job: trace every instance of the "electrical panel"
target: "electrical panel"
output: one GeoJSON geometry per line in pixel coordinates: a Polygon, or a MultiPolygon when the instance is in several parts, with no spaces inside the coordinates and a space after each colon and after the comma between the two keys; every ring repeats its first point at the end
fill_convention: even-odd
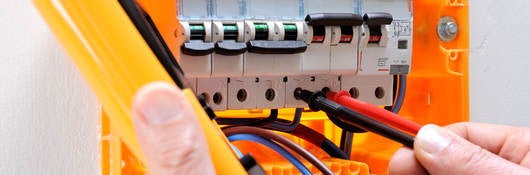
{"type": "Polygon", "coordinates": [[[321,90],[326,87],[332,90],[346,90],[352,93],[353,97],[378,105],[392,105],[394,75],[408,74],[410,69],[412,48],[412,9],[408,0],[335,0],[331,1],[309,0],[207,0],[203,1],[181,0],[178,5],[181,34],[185,39],[181,47],[179,62],[183,69],[187,78],[195,82],[197,95],[204,95],[206,99],[215,110],[299,107],[307,107],[304,103],[295,99],[292,94],[296,88],[304,87],[313,90],[321,90]]]}
{"type": "Polygon", "coordinates": [[[386,174],[391,156],[401,146],[412,146],[413,136],[391,128],[415,134],[423,124],[430,123],[445,125],[468,119],[468,4],[465,0],[430,1],[392,0],[161,0],[95,0],[86,2],[62,0],[34,0],[38,9],[100,100],[105,111],[102,115],[101,148],[101,174],[145,174],[149,171],[131,122],[132,101],[135,94],[142,86],[155,81],[171,83],[180,88],[193,107],[201,124],[217,174],[245,174],[244,162],[234,154],[238,148],[243,153],[249,153],[268,174],[293,174],[296,168],[303,173],[320,171],[324,174],[386,174]],[[226,142],[231,130],[240,126],[252,126],[287,133],[281,136],[293,141],[319,158],[308,166],[304,163],[285,164],[285,160],[253,144],[234,142],[233,147],[226,142]],[[418,124],[382,127],[385,132],[375,130],[378,121],[401,120],[401,116],[412,120],[418,124]],[[385,119],[374,116],[360,116],[368,110],[379,110],[389,115],[385,119]],[[310,109],[321,112],[309,112],[302,100],[310,104],[310,109]],[[375,122],[356,122],[367,118],[372,117],[375,122]],[[359,117],[346,109],[360,112],[359,117]],[[412,24],[412,10],[415,20],[412,24]],[[411,50],[415,58],[411,60],[411,50]],[[368,105],[364,101],[378,106],[368,105]]]}

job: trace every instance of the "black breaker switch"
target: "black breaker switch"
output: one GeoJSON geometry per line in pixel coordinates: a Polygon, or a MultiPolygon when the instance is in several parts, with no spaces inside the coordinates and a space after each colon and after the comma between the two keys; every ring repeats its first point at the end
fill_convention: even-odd
{"type": "Polygon", "coordinates": [[[313,36],[312,43],[323,43],[325,36],[325,26],[340,26],[341,30],[341,37],[339,43],[350,43],[353,39],[353,30],[352,26],[359,26],[363,24],[363,19],[360,15],[349,13],[313,13],[306,16],[305,20],[307,24],[313,26],[313,36]]]}
{"type": "Polygon", "coordinates": [[[308,14],[305,19],[305,20],[308,25],[317,26],[358,26],[363,24],[363,19],[360,15],[349,13],[315,13],[313,14],[308,14]]]}
{"type": "Polygon", "coordinates": [[[214,52],[214,44],[212,43],[207,43],[201,40],[192,40],[189,42],[187,42],[182,45],[181,48],[182,53],[193,56],[203,56],[208,55],[214,52]]]}
{"type": "Polygon", "coordinates": [[[239,55],[244,53],[247,51],[247,47],[246,43],[237,42],[237,38],[239,37],[238,32],[239,34],[239,28],[234,24],[223,24],[223,30],[224,34],[223,41],[218,41],[220,42],[215,43],[215,51],[217,54],[229,56],[239,55]]]}
{"type": "Polygon", "coordinates": [[[194,56],[203,56],[208,55],[214,52],[214,45],[215,44],[211,43],[204,42],[206,34],[206,30],[204,25],[200,24],[190,24],[190,41],[185,43],[181,46],[181,50],[183,54],[194,56]]]}
{"type": "Polygon", "coordinates": [[[289,40],[281,41],[256,40],[252,41],[249,41],[247,44],[249,53],[250,52],[262,54],[295,54],[305,52],[307,48],[307,44],[303,41],[293,41],[289,40]]]}
{"type": "Polygon", "coordinates": [[[369,27],[370,33],[369,43],[379,43],[381,40],[382,34],[381,27],[384,25],[388,25],[392,23],[393,19],[392,15],[388,13],[382,12],[373,12],[369,13],[366,13],[363,18],[366,24],[369,27]]]}

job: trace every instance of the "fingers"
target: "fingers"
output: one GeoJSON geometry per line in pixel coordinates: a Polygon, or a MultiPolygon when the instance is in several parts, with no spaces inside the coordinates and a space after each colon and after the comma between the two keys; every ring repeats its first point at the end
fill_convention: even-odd
{"type": "Polygon", "coordinates": [[[497,125],[474,123],[458,123],[447,126],[448,129],[467,140],[489,151],[502,157],[503,158],[526,167],[530,167],[530,161],[528,157],[526,157],[530,151],[530,130],[527,128],[522,128],[518,127],[497,125]]]}
{"type": "Polygon", "coordinates": [[[432,174],[515,174],[529,173],[527,169],[523,168],[471,143],[446,129],[433,125],[426,125],[417,134],[414,146],[414,152],[417,159],[423,166],[426,170],[432,174]]]}
{"type": "Polygon", "coordinates": [[[415,158],[413,150],[408,148],[400,148],[400,149],[396,151],[396,152],[392,158],[389,165],[388,174],[393,175],[425,175],[429,174],[427,172],[415,158]]]}
{"type": "Polygon", "coordinates": [[[164,83],[152,83],[144,87],[138,91],[134,99],[132,120],[134,124],[139,143],[145,156],[150,173],[154,175],[185,174],[214,174],[214,170],[205,139],[194,111],[180,90],[171,85],[164,83]]]}

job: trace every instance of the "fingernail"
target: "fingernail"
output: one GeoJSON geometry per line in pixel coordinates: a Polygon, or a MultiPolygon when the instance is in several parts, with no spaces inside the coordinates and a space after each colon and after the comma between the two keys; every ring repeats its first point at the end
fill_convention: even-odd
{"type": "Polygon", "coordinates": [[[140,111],[142,114],[146,122],[153,125],[158,125],[166,123],[170,120],[177,119],[182,117],[182,108],[180,103],[176,94],[167,90],[161,90],[159,91],[155,91],[150,94],[146,94],[146,97],[140,107],[140,111]]]}
{"type": "Polygon", "coordinates": [[[445,129],[435,125],[427,125],[423,127],[422,127],[420,131],[418,133],[416,137],[416,141],[420,149],[424,150],[426,152],[431,154],[435,154],[443,150],[450,144],[451,140],[451,138],[445,129]]]}

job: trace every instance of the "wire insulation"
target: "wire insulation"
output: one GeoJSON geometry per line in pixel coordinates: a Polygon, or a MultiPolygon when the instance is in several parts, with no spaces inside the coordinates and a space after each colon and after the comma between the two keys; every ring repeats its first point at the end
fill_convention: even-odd
{"type": "Polygon", "coordinates": [[[362,114],[334,102],[325,98],[323,93],[319,92],[315,93],[307,90],[297,90],[295,93],[295,97],[304,101],[309,104],[310,108],[315,111],[321,110],[332,115],[327,116],[334,116],[345,123],[364,130],[369,131],[400,143],[408,147],[413,148],[414,142],[414,137],[411,136],[403,132],[362,114]]]}
{"type": "Polygon", "coordinates": [[[229,136],[228,137],[229,141],[233,142],[234,141],[252,141],[266,146],[270,148],[276,152],[281,155],[294,165],[303,175],[310,175],[312,174],[306,166],[299,160],[293,155],[282,147],[275,143],[271,141],[255,135],[249,134],[237,134],[229,136]]]}
{"type": "Polygon", "coordinates": [[[392,126],[410,133],[417,134],[417,133],[421,127],[421,125],[400,116],[396,114],[368,103],[360,101],[351,97],[347,91],[341,91],[336,93],[331,91],[326,94],[327,98],[335,102],[345,106],[352,110],[362,114],[370,117],[376,120],[392,126]]]}
{"type": "Polygon", "coordinates": [[[348,160],[350,158],[351,154],[352,146],[354,135],[354,133],[344,130],[343,130],[341,134],[341,138],[340,145],[341,150],[348,156],[348,160]]]}
{"type": "MultiPolygon", "coordinates": [[[[384,109],[390,111],[392,111],[393,106],[394,107],[396,100],[397,94],[398,96],[399,80],[399,75],[393,75],[393,81],[392,98],[392,105],[390,106],[385,106],[384,109]]],[[[328,92],[323,92],[326,93],[328,92]]]]}
{"type": "Polygon", "coordinates": [[[242,152],[236,147],[232,144],[230,144],[231,147],[238,157],[238,158],[242,158],[244,156],[242,152]]]}
{"type": "Polygon", "coordinates": [[[270,128],[272,128],[275,130],[285,132],[290,132],[296,129],[300,122],[302,113],[303,112],[303,108],[297,108],[294,115],[293,120],[291,123],[287,123],[279,121],[275,121],[268,124],[264,127],[270,128]]]}
{"type": "Polygon", "coordinates": [[[356,127],[348,124],[344,122],[343,121],[338,119],[335,115],[330,113],[326,113],[326,116],[327,114],[329,120],[334,124],[344,130],[349,131],[347,132],[358,133],[365,133],[366,131],[362,129],[356,127]]]}
{"type": "Polygon", "coordinates": [[[215,119],[218,124],[223,125],[242,126],[260,126],[268,124],[277,120],[278,118],[278,109],[271,109],[268,117],[258,118],[228,118],[218,117],[215,119]]]}
{"type": "Polygon", "coordinates": [[[407,79],[406,75],[399,75],[399,87],[395,102],[392,108],[392,112],[396,114],[399,113],[404,102],[406,90],[407,79]]]}
{"type": "Polygon", "coordinates": [[[332,157],[337,158],[348,160],[349,160],[348,156],[334,143],[330,140],[320,133],[304,125],[300,124],[294,131],[289,134],[291,134],[311,143],[319,147],[332,157]]]}
{"type": "MultiPolygon", "coordinates": [[[[295,130],[286,133],[290,134],[300,138],[319,147],[329,155],[332,157],[337,158],[348,160],[348,159],[345,153],[331,141],[325,137],[325,136],[318,132],[302,124],[298,124],[295,130]]],[[[222,125],[226,125],[242,123],[249,123],[253,122],[264,119],[252,118],[216,118],[217,122],[222,125]]],[[[277,128],[270,127],[267,125],[261,127],[264,128],[278,131],[277,128]]],[[[286,123],[290,121],[280,121],[284,119],[277,119],[278,121],[286,123]]],[[[228,126],[223,129],[229,128],[232,126],[228,126]]],[[[359,131],[360,129],[355,128],[359,131]]]]}
{"type": "Polygon", "coordinates": [[[330,175],[334,173],[322,162],[316,157],[312,154],[300,146],[288,139],[284,137],[261,128],[246,126],[238,126],[236,127],[232,127],[223,129],[224,134],[228,136],[239,134],[253,134],[265,138],[275,141],[283,145],[296,152],[303,157],[321,171],[324,175],[330,175]]]}

